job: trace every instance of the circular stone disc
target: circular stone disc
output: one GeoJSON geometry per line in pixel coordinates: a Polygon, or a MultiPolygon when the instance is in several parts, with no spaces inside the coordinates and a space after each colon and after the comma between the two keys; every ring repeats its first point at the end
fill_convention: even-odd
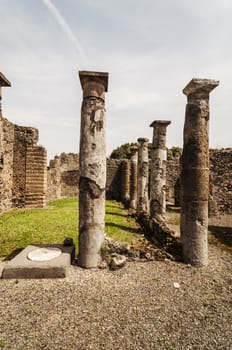
{"type": "Polygon", "coordinates": [[[59,256],[62,252],[59,248],[51,247],[47,248],[39,248],[29,252],[27,256],[29,260],[37,262],[48,261],[53,259],[59,256]]]}

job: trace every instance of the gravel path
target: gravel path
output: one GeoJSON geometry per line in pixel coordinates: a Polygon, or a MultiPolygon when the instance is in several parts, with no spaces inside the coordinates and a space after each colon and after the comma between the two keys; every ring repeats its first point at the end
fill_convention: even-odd
{"type": "Polygon", "coordinates": [[[231,313],[232,299],[231,295],[232,283],[232,275],[231,270],[232,254],[210,244],[210,261],[207,267],[200,269],[193,268],[180,263],[168,261],[138,262],[130,262],[122,269],[114,272],[107,270],[86,270],[76,267],[72,267],[68,278],[57,280],[0,280],[0,343],[5,344],[2,349],[17,349],[27,350],[46,349],[53,350],[92,349],[96,350],[157,349],[180,350],[199,349],[232,349],[232,338],[231,313]],[[173,282],[179,282],[180,288],[174,288],[173,282]]]}

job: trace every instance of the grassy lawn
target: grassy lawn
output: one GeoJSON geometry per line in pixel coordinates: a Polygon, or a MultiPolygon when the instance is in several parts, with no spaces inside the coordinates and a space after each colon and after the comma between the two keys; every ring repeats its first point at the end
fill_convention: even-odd
{"type": "MultiPolygon", "coordinates": [[[[30,244],[62,243],[65,237],[72,237],[77,247],[78,225],[78,202],[76,198],[67,198],[49,202],[45,209],[16,209],[9,212],[5,213],[0,216],[0,257],[6,257],[15,250],[21,249],[30,244]]],[[[127,216],[127,212],[120,203],[113,201],[106,201],[106,232],[108,236],[117,240],[130,243],[140,237],[138,234],[138,226],[133,218],[127,216]]]]}

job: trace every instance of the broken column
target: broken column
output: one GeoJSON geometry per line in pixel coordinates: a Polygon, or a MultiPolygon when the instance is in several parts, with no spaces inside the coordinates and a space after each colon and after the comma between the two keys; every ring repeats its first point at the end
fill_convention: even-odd
{"type": "Polygon", "coordinates": [[[188,101],[186,108],[184,131],[184,142],[182,160],[181,183],[181,240],[183,251],[183,255],[185,262],[189,263],[195,266],[203,266],[207,264],[208,258],[208,244],[207,240],[208,228],[208,206],[209,184],[209,148],[208,144],[209,110],[209,94],[219,83],[218,81],[205,79],[199,79],[193,78],[182,92],[187,96],[188,101]]]}
{"type": "Polygon", "coordinates": [[[151,157],[151,164],[150,187],[150,213],[151,219],[157,215],[163,216],[166,211],[166,163],[167,159],[166,138],[166,132],[167,126],[172,122],[164,120],[156,120],[149,126],[153,128],[153,139],[151,157]]]}
{"type": "Polygon", "coordinates": [[[148,189],[149,166],[148,151],[148,147],[149,139],[145,138],[139,138],[138,141],[138,176],[137,197],[137,213],[139,214],[144,213],[148,213],[149,211],[148,189]]]}
{"type": "Polygon", "coordinates": [[[122,202],[126,205],[128,205],[130,200],[130,161],[128,160],[123,160],[121,164],[121,198],[122,202]]]}
{"type": "Polygon", "coordinates": [[[130,187],[130,208],[132,209],[136,209],[137,201],[137,170],[138,156],[138,152],[137,147],[132,147],[131,150],[131,159],[130,157],[131,163],[131,168],[130,187]]]}
{"type": "Polygon", "coordinates": [[[104,239],[105,195],[106,173],[106,155],[105,132],[105,93],[108,87],[108,73],[85,71],[80,71],[79,74],[81,84],[83,91],[83,99],[81,113],[81,129],[80,142],[79,165],[80,170],[79,191],[79,251],[78,262],[80,266],[87,268],[92,268],[97,267],[101,260],[100,250],[104,239]]]}

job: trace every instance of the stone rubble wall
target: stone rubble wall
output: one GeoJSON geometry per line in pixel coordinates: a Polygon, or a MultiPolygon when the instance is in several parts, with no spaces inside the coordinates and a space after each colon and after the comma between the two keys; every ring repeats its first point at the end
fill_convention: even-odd
{"type": "Polygon", "coordinates": [[[11,209],[12,205],[13,175],[13,155],[14,133],[14,125],[4,118],[0,118],[1,123],[0,125],[1,135],[1,147],[0,152],[1,152],[0,156],[1,160],[0,171],[0,212],[5,211],[11,209]]]}
{"type": "MultiPolygon", "coordinates": [[[[232,214],[232,185],[231,181],[232,175],[232,149],[223,149],[219,150],[210,150],[210,190],[216,210],[214,210],[214,215],[223,213],[232,214]]],[[[63,154],[59,157],[55,157],[50,163],[48,173],[48,181],[47,200],[78,195],[78,184],[79,180],[78,161],[78,154],[70,154],[63,154]]],[[[122,169],[122,160],[111,159],[107,159],[106,198],[120,201],[121,197],[122,179],[121,175],[122,169]]],[[[180,158],[175,158],[177,159],[167,161],[167,201],[172,204],[179,202],[179,194],[180,158]]]]}
{"type": "Polygon", "coordinates": [[[79,192],[78,190],[79,176],[79,155],[72,153],[63,153],[59,156],[55,156],[55,158],[50,161],[47,174],[47,201],[48,201],[64,197],[68,197],[77,196],[79,192]]]}
{"type": "Polygon", "coordinates": [[[214,200],[216,204],[217,211],[220,213],[232,213],[232,148],[226,148],[228,149],[214,150],[210,150],[210,194],[214,200]]]}
{"type": "Polygon", "coordinates": [[[37,146],[38,138],[38,130],[34,128],[15,125],[7,120],[7,119],[0,116],[0,136],[1,140],[0,145],[0,212],[6,211],[16,207],[19,208],[28,207],[44,207],[46,195],[46,184],[47,168],[46,163],[47,159],[46,154],[46,150],[41,146],[37,146]],[[30,196],[34,196],[33,204],[28,196],[30,196]],[[31,185],[34,181],[34,187],[31,185]]]}
{"type": "MultiPolygon", "coordinates": [[[[67,154],[63,153],[59,156],[56,156],[49,164],[47,178],[47,201],[48,201],[64,197],[71,197],[79,195],[78,183],[79,185],[79,158],[78,154],[70,153],[67,154]]],[[[107,159],[107,168],[106,191],[106,195],[107,199],[111,199],[120,200],[121,192],[121,161],[119,160],[107,159]]]]}
{"type": "Polygon", "coordinates": [[[109,199],[113,199],[119,201],[121,200],[121,160],[111,159],[107,159],[107,166],[106,185],[106,198],[109,199]]]}

